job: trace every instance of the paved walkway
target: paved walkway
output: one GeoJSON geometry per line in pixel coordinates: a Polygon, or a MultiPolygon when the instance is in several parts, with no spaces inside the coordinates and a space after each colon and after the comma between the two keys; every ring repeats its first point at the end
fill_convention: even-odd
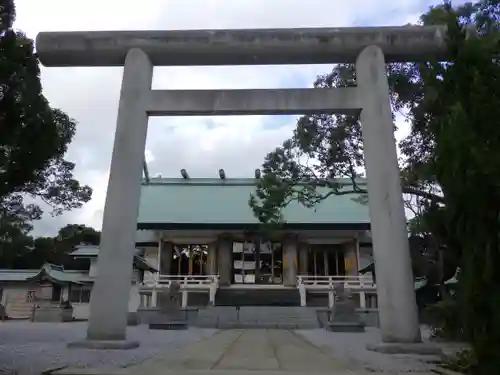
{"type": "Polygon", "coordinates": [[[139,365],[128,367],[127,373],[138,375],[156,375],[165,374],[170,372],[178,374],[194,372],[212,374],[242,374],[248,371],[257,375],[295,372],[295,373],[343,375],[352,374],[358,374],[358,372],[352,372],[345,363],[333,359],[318,348],[291,331],[279,330],[251,329],[253,330],[227,330],[221,331],[212,337],[193,344],[185,349],[181,355],[166,354],[160,358],[146,361],[139,365]]]}

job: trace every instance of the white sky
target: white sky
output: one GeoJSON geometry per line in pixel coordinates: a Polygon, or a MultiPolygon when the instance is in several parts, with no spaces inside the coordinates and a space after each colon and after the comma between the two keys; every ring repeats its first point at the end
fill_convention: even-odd
{"type": "MultiPolygon", "coordinates": [[[[351,0],[346,2],[326,0],[145,0],[141,2],[126,0],[16,0],[17,20],[15,25],[33,39],[41,31],[156,29],[193,29],[369,26],[382,25],[399,25],[414,21],[433,4],[438,4],[440,0],[351,0]]],[[[151,175],[178,176],[180,168],[186,168],[191,177],[216,177],[219,169],[224,168],[228,177],[249,177],[261,164],[265,155],[290,137],[295,126],[294,120],[287,117],[253,116],[248,117],[155,118],[150,120],[146,153],[151,175]]],[[[77,133],[66,157],[76,163],[76,175],[81,183],[91,185],[94,190],[93,199],[81,209],[53,218],[47,215],[35,226],[35,235],[54,235],[60,227],[70,223],[82,223],[100,229],[106,190],[122,72],[121,68],[42,68],[43,91],[53,106],[60,108],[78,121],[77,133]]],[[[331,66],[275,66],[271,67],[215,67],[155,68],[153,87],[183,89],[310,87],[317,75],[331,70],[331,66]]],[[[405,132],[404,125],[396,138],[400,138],[405,132]]]]}

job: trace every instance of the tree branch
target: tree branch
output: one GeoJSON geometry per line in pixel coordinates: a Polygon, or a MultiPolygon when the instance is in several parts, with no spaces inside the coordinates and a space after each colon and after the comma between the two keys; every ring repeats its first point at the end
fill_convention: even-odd
{"type": "MultiPolygon", "coordinates": [[[[331,187],[334,189],[315,200],[314,203],[317,203],[333,195],[363,194],[368,194],[368,191],[365,189],[359,188],[354,178],[351,178],[353,189],[349,190],[339,190],[334,188],[335,181],[324,179],[318,179],[315,181],[304,182],[300,183],[297,181],[286,181],[292,185],[307,185],[317,187],[331,187]]],[[[402,189],[403,194],[410,194],[436,202],[443,203],[445,198],[436,194],[420,190],[416,188],[407,186],[403,186],[402,189]]],[[[289,204],[291,200],[292,201],[297,199],[293,198],[286,202],[285,206],[289,204]]],[[[298,191],[293,191],[297,194],[301,193],[298,191]]]]}

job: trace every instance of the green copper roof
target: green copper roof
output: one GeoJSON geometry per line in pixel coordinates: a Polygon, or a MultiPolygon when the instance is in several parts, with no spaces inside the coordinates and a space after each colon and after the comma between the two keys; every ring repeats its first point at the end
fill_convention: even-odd
{"type": "Polygon", "coordinates": [[[427,277],[423,276],[425,277],[419,277],[415,278],[414,283],[414,288],[416,291],[419,290],[424,287],[427,286],[428,282],[427,277]]]}
{"type": "MultiPolygon", "coordinates": [[[[165,223],[174,224],[259,224],[248,204],[249,197],[255,190],[255,179],[214,179],[210,178],[176,179],[152,178],[148,183],[142,182],[141,197],[138,219],[138,224],[165,223]]],[[[291,202],[283,211],[286,222],[290,224],[366,224],[370,223],[368,206],[354,201],[355,194],[331,196],[312,209],[307,208],[296,202],[291,202]]],[[[365,180],[360,180],[359,185],[366,186],[365,180]]],[[[345,180],[344,183],[349,184],[350,180],[345,180]]]]}
{"type": "Polygon", "coordinates": [[[460,267],[457,267],[454,275],[449,279],[444,282],[444,284],[449,285],[457,285],[459,281],[460,271],[460,267]]]}
{"type": "Polygon", "coordinates": [[[61,283],[74,283],[79,284],[81,283],[75,275],[69,274],[65,272],[64,267],[48,263],[46,263],[37,274],[32,277],[27,279],[26,281],[44,280],[48,280],[52,282],[61,283]]]}
{"type": "MultiPolygon", "coordinates": [[[[25,282],[46,280],[54,283],[65,284],[77,284],[94,282],[94,278],[89,275],[88,271],[74,270],[65,270],[63,266],[46,263],[39,269],[22,269],[18,270],[12,269],[0,269],[0,282],[25,282]]],[[[145,270],[143,271],[157,272],[157,269],[149,264],[143,257],[136,255],[134,258],[134,266],[138,269],[145,270]]]]}
{"type": "Polygon", "coordinates": [[[84,273],[76,271],[66,271],[62,266],[46,263],[39,269],[35,270],[31,269],[20,270],[0,269],[0,281],[5,282],[23,281],[48,280],[52,282],[67,284],[65,283],[79,283],[89,281],[88,276],[84,273]]]}
{"type": "Polygon", "coordinates": [[[375,264],[374,261],[364,267],[360,268],[358,271],[358,273],[363,274],[370,272],[374,272],[375,268],[375,264]]]}
{"type": "Polygon", "coordinates": [[[12,282],[25,281],[30,278],[37,275],[41,271],[38,269],[35,270],[31,269],[0,269],[0,282],[12,282]]]}

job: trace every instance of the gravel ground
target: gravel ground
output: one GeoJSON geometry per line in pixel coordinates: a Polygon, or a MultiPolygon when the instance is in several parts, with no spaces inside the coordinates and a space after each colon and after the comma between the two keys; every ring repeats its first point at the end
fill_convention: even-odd
{"type": "MultiPolygon", "coordinates": [[[[334,357],[347,362],[353,369],[362,368],[371,372],[380,372],[392,374],[398,374],[406,372],[415,373],[428,373],[437,367],[428,361],[440,360],[434,356],[404,355],[393,355],[380,353],[367,350],[365,346],[369,343],[379,343],[381,338],[379,329],[367,327],[365,333],[337,333],[329,332],[323,329],[307,330],[300,330],[296,332],[312,343],[320,347],[334,357]]],[[[427,334],[423,332],[424,338],[427,334]]]]}
{"type": "Polygon", "coordinates": [[[141,341],[140,348],[129,350],[104,350],[70,349],[66,347],[68,342],[81,340],[85,338],[87,323],[41,323],[19,322],[2,322],[0,326],[0,374],[8,374],[16,371],[18,375],[38,375],[45,370],[62,366],[79,367],[126,367],[130,365],[139,363],[149,358],[167,351],[180,351],[187,345],[212,335],[217,331],[212,329],[194,329],[174,331],[149,330],[147,326],[128,327],[128,339],[141,341]]]}

